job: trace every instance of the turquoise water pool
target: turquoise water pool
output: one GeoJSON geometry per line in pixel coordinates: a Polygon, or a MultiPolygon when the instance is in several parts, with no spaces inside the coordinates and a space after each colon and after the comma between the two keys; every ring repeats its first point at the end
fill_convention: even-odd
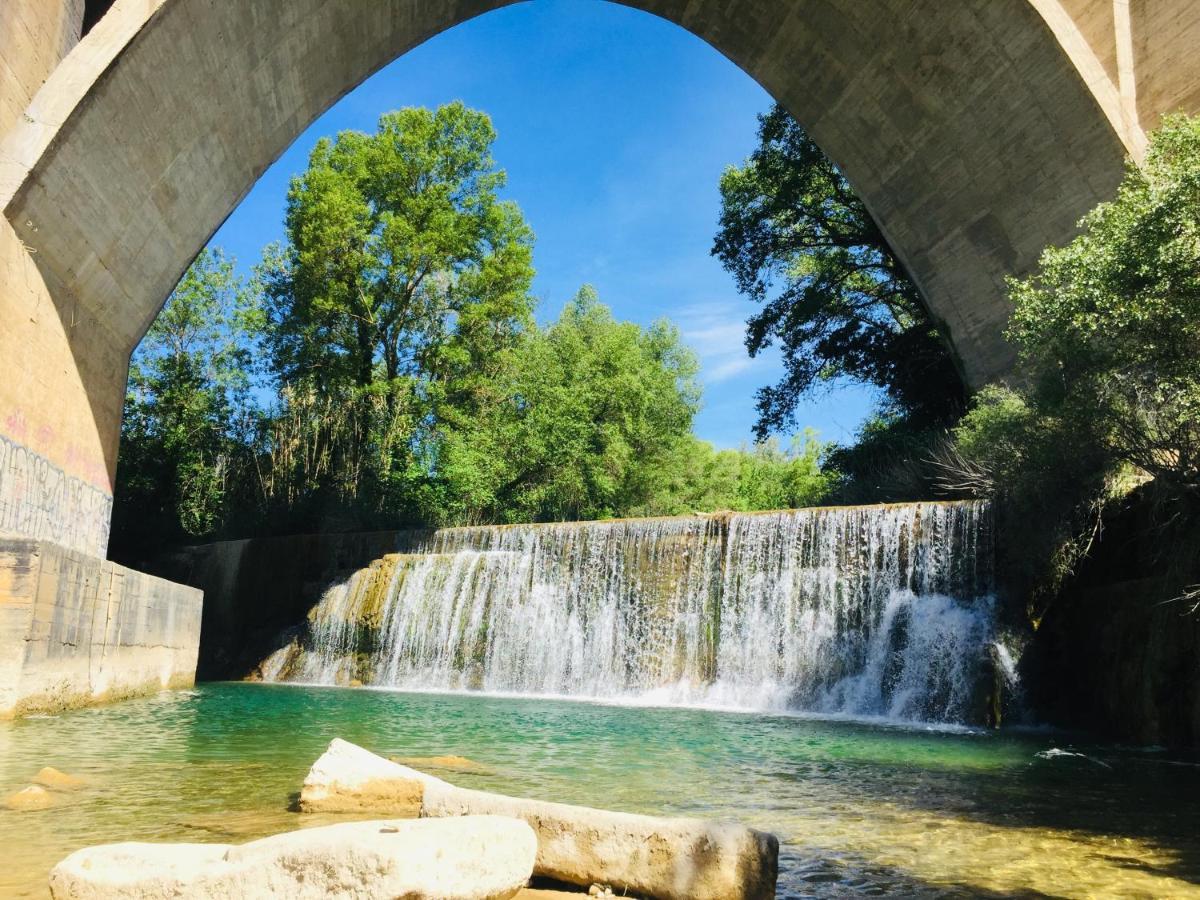
{"type": "Polygon", "coordinates": [[[312,822],[287,809],[308,768],[335,735],[385,755],[416,757],[458,754],[486,766],[486,773],[436,772],[459,785],[632,811],[735,819],[777,833],[783,843],[779,896],[1200,896],[1200,769],[1196,759],[1160,751],[1079,744],[1059,734],[925,730],[859,722],[674,708],[625,707],[561,700],[244,684],[214,684],[112,706],[0,724],[0,790],[6,795],[24,786],[46,764],[86,779],[83,790],[55,795],[59,805],[45,811],[0,811],[0,895],[42,897],[49,867],[76,847],[117,840],[240,841],[312,822]]]}

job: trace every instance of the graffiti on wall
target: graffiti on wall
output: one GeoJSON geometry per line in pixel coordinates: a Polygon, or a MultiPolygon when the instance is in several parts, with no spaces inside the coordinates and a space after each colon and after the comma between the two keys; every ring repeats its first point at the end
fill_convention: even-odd
{"type": "Polygon", "coordinates": [[[67,474],[44,457],[0,434],[0,534],[12,534],[50,541],[66,547],[101,557],[106,554],[113,500],[108,493],[80,479],[67,474]]]}

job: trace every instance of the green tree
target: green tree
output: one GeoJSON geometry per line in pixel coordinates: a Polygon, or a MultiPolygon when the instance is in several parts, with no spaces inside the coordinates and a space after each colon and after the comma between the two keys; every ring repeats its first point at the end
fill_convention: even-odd
{"type": "Polygon", "coordinates": [[[1151,477],[1158,502],[1184,500],[1200,485],[1200,215],[1200,119],[1169,117],[1152,137],[1145,165],[1130,163],[1115,200],[1100,205],[1080,222],[1080,235],[1064,247],[1047,249],[1031,276],[1010,282],[1014,311],[1008,335],[1018,347],[1023,378],[1017,386],[994,385],[980,391],[938,462],[945,490],[998,498],[1011,571],[1023,571],[1042,587],[1034,597],[1053,597],[1059,584],[1090,547],[1106,507],[1151,477]]]}
{"type": "Polygon", "coordinates": [[[1145,165],[1130,164],[1115,199],[1098,207],[1081,222],[1081,235],[1064,247],[1047,249],[1031,277],[1012,283],[1013,315],[1010,332],[1032,381],[1034,405],[1069,422],[1072,429],[1097,440],[1110,459],[1133,465],[1155,477],[1186,486],[1200,486],[1200,118],[1169,117],[1152,137],[1145,165]]]}
{"type": "Polygon", "coordinates": [[[825,501],[834,485],[831,475],[822,469],[822,458],[827,449],[809,429],[793,438],[789,448],[782,448],[776,438],[737,449],[716,450],[710,443],[692,437],[680,443],[676,455],[657,474],[655,491],[645,504],[634,511],[637,515],[671,515],[698,512],[771,510],[817,506],[825,501]]]}
{"type": "Polygon", "coordinates": [[[794,437],[790,448],[785,449],[775,440],[768,440],[739,451],[738,506],[733,508],[743,510],[784,509],[816,505],[823,501],[829,492],[832,478],[822,471],[821,460],[824,448],[810,429],[794,437]]]}
{"type": "Polygon", "coordinates": [[[131,359],[114,508],[113,551],[116,556],[136,554],[170,541],[210,537],[218,532],[230,514],[258,417],[250,392],[254,376],[253,346],[263,324],[256,291],[237,276],[233,262],[218,249],[205,249],[192,263],[131,359]]]}
{"type": "Polygon", "coordinates": [[[659,471],[652,491],[643,504],[629,513],[642,516],[675,515],[741,509],[738,487],[741,470],[741,452],[737,450],[718,450],[709,442],[690,436],[677,444],[669,460],[659,471]]]}
{"type": "Polygon", "coordinates": [[[763,306],[749,321],[746,344],[752,356],[778,342],[786,369],[780,383],[759,390],[757,436],[794,426],[797,405],[808,393],[842,376],[881,388],[898,411],[919,426],[944,425],[962,412],[966,392],[945,338],[880,228],[840,172],[785,109],[777,105],[759,120],[759,145],[743,166],[728,168],[721,178],[722,213],[713,252],[734,278],[739,291],[763,306]]]}
{"type": "Polygon", "coordinates": [[[456,102],[436,109],[410,108],[383,115],[374,135],[348,131],[314,146],[307,171],[291,182],[286,219],[287,245],[265,259],[272,366],[289,402],[304,404],[306,416],[280,418],[298,425],[275,435],[278,463],[303,467],[276,480],[288,486],[289,502],[335,503],[393,517],[428,483],[434,461],[433,423],[473,416],[504,349],[512,347],[532,320],[532,234],[515,203],[498,198],[506,178],[490,154],[496,134],[488,116],[456,102]],[[335,416],[323,424],[322,410],[335,416]]]}
{"type": "Polygon", "coordinates": [[[447,436],[439,469],[446,478],[449,507],[465,520],[527,521],[602,518],[626,513],[646,500],[656,477],[681,442],[688,439],[700,397],[695,356],[681,344],[677,330],[664,321],[644,329],[633,323],[616,321],[590,287],[584,287],[550,328],[531,330],[508,358],[509,367],[490,404],[470,425],[447,436]]]}

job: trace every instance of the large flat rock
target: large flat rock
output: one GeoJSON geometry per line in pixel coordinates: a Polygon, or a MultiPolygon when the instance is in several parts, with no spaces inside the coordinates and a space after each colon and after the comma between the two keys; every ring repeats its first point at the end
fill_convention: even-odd
{"type": "Polygon", "coordinates": [[[419,900],[507,900],[523,888],[531,876],[536,850],[536,836],[524,821],[494,816],[474,816],[458,819],[354,822],[281,834],[241,845],[120,843],[81,849],[58,864],[50,874],[50,887],[53,900],[225,900],[232,898],[286,898],[290,900],[323,900],[328,897],[419,900]]]}
{"type": "MultiPolygon", "coordinates": [[[[623,891],[660,900],[766,900],[774,897],[778,860],[778,840],[772,835],[738,825],[685,818],[659,818],[521,798],[460,788],[427,774],[390,761],[337,738],[306,776],[301,795],[302,809],[359,812],[368,803],[377,810],[389,793],[404,798],[420,792],[420,816],[436,818],[478,815],[496,815],[524,819],[537,834],[537,855],[533,874],[584,887],[594,884],[610,885],[619,896],[623,891]]],[[[406,800],[401,810],[406,815],[411,809],[406,800]]]]}

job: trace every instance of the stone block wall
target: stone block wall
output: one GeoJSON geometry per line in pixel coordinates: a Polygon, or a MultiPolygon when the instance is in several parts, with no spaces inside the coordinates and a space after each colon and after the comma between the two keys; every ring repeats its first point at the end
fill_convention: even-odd
{"type": "Polygon", "coordinates": [[[21,538],[0,538],[0,718],[71,708],[194,684],[203,596],[202,592],[47,542],[21,538]]]}

